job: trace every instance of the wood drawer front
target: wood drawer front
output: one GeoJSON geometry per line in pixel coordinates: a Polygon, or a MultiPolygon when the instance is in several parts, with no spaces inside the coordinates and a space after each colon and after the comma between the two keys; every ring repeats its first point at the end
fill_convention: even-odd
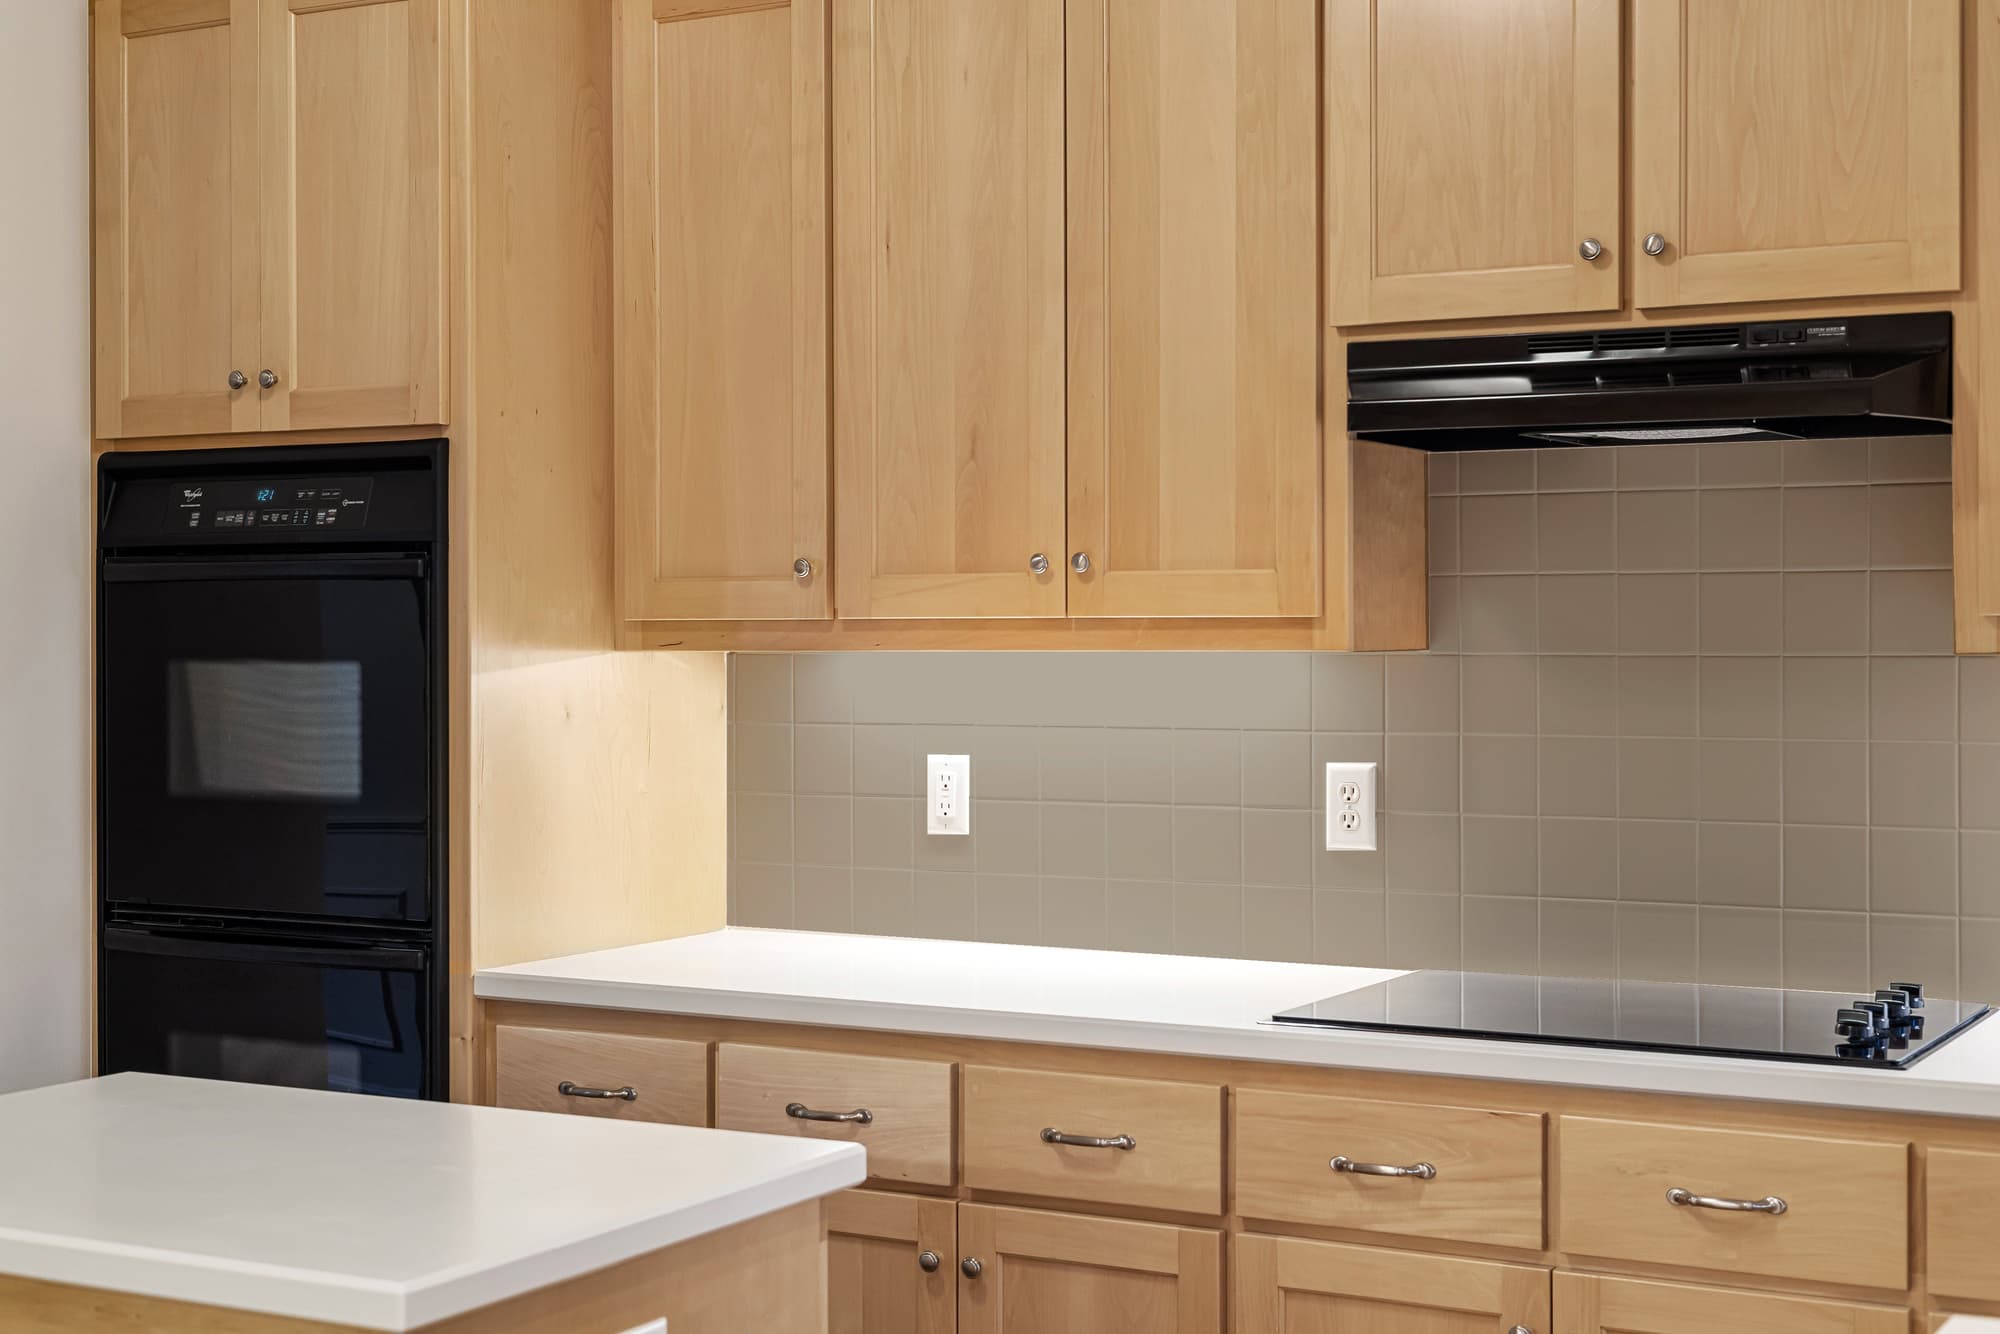
{"type": "Polygon", "coordinates": [[[716,1121],[718,1128],[856,1142],[866,1146],[870,1179],[939,1185],[953,1184],[952,1066],[946,1062],[870,1057],[839,1053],[725,1043],[717,1046],[716,1121]],[[868,1123],[817,1120],[790,1115],[785,1109],[792,1104],[827,1113],[869,1112],[868,1123]]]}
{"type": "Polygon", "coordinates": [[[1555,1334],[1908,1334],[1911,1325],[1909,1308],[1872,1305],[1557,1271],[1554,1275],[1555,1334]]]}
{"type": "Polygon", "coordinates": [[[2000,1302],[2000,1153],[1930,1149],[1927,1168],[1929,1290],[1936,1295],[2000,1302]]]}
{"type": "Polygon", "coordinates": [[[500,1024],[495,1027],[495,1105],[506,1107],[698,1126],[707,1125],[708,1065],[706,1044],[673,1039],[500,1024]],[[632,1090],[633,1098],[591,1098],[560,1091],[565,1082],[579,1089],[632,1090]]]}
{"type": "Polygon", "coordinates": [[[1248,1217],[1540,1250],[1543,1244],[1544,1117],[1540,1114],[1349,1099],[1241,1088],[1235,1092],[1233,1154],[1236,1212],[1248,1217]],[[1426,1163],[1436,1171],[1430,1179],[1335,1172],[1330,1163],[1336,1155],[1358,1163],[1408,1167],[1426,1163]]]}
{"type": "Polygon", "coordinates": [[[1122,1204],[1214,1215],[1222,1211],[1222,1089],[1216,1085],[968,1066],[964,1068],[964,1182],[970,1187],[1088,1202],[1122,1204]],[[1132,1149],[1080,1147],[1044,1142],[1045,1127],[1067,1134],[1108,1138],[1131,1136],[1132,1149]]]}
{"type": "Polygon", "coordinates": [[[1559,1123],[1558,1249],[1570,1253],[1860,1286],[1904,1289],[1909,1279],[1908,1144],[1899,1140],[1839,1140],[1563,1116],[1559,1123]],[[1675,1187],[1701,1196],[1748,1200],[1777,1196],[1788,1205],[1783,1215],[1676,1206],[1666,1196],[1675,1187]]]}

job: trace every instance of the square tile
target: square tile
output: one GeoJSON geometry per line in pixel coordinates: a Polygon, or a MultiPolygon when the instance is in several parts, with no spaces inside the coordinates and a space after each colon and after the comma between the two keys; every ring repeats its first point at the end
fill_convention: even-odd
{"type": "Polygon", "coordinates": [[[1322,652],[1311,656],[1311,714],[1314,731],[1380,732],[1384,727],[1384,663],[1380,655],[1356,655],[1322,652]]]}
{"type": "Polygon", "coordinates": [[[977,938],[977,880],[975,875],[963,872],[918,870],[912,876],[914,898],[910,934],[927,938],[969,940],[977,938]]]}
{"type": "Polygon", "coordinates": [[[1773,573],[1702,574],[1699,578],[1699,639],[1702,652],[1710,654],[1774,654],[1783,649],[1783,576],[1773,573]]]}
{"type": "Polygon", "coordinates": [[[1867,747],[1861,742],[1788,741],[1784,743],[1784,817],[1788,822],[1806,824],[1863,825],[1868,819],[1866,773],[1868,765],[1867,747]]]}
{"type": "Polygon", "coordinates": [[[1951,657],[1905,657],[1881,656],[1870,659],[1870,736],[1878,740],[1933,740],[1954,741],[1958,739],[1958,659],[1951,657]]]}
{"type": "Polygon", "coordinates": [[[973,743],[971,789],[976,796],[1014,800],[1034,800],[1040,796],[1040,729],[1028,726],[985,726],[977,729],[973,743]]]}
{"type": "Polygon", "coordinates": [[[1029,945],[1041,943],[1041,906],[1039,878],[1031,875],[999,875],[982,873],[977,877],[975,907],[977,938],[983,941],[1029,945]]]}
{"type": "Polygon", "coordinates": [[[1387,949],[1389,966],[1399,968],[1436,968],[1455,969],[1461,966],[1461,942],[1460,899],[1458,895],[1391,894],[1387,904],[1387,949]]]}
{"type": "Polygon", "coordinates": [[[1959,835],[1953,830],[1875,829],[1870,838],[1870,910],[1875,912],[1955,916],[1958,912],[1959,835]]]}
{"type": "Polygon", "coordinates": [[[849,932],[854,931],[852,870],[844,866],[816,866],[800,865],[794,871],[795,905],[793,927],[800,930],[828,932],[849,932]]]}
{"type": "Polygon", "coordinates": [[[1377,968],[1386,964],[1386,895],[1380,890],[1316,889],[1313,894],[1313,962],[1377,968]]]}
{"type": "Polygon", "coordinates": [[[1581,446],[1565,446],[1538,451],[1537,468],[1537,490],[1542,493],[1565,491],[1608,491],[1615,486],[1615,447],[1581,446]]]}
{"type": "Polygon", "coordinates": [[[1862,439],[1826,440],[1820,438],[1783,441],[1784,481],[1789,485],[1817,485],[1866,481],[1868,474],[1868,440],[1862,439]]]}
{"type": "Polygon", "coordinates": [[[1194,882],[1240,884],[1242,875],[1241,811],[1233,808],[1176,807],[1173,814],[1173,835],[1174,877],[1177,883],[1185,884],[1194,882]]]}
{"type": "Polygon", "coordinates": [[[1241,733],[1233,731],[1177,731],[1173,735],[1174,802],[1183,805],[1237,805],[1241,803],[1241,733]]]}
{"type": "Polygon", "coordinates": [[[1543,899],[1540,904],[1540,969],[1543,975],[1604,978],[1617,976],[1616,912],[1620,905],[1602,902],[1543,899]]]}
{"type": "Polygon", "coordinates": [[[1537,451],[1521,449],[1465,452],[1458,455],[1459,467],[1458,488],[1461,494],[1516,492],[1533,492],[1536,488],[1537,451]]]}
{"type": "Polygon", "coordinates": [[[1691,903],[1698,901],[1697,825],[1692,820],[1622,820],[1618,821],[1619,859],[1619,896],[1622,900],[1691,903]]]}
{"type": "Polygon", "coordinates": [[[1614,736],[1618,731],[1618,669],[1621,660],[1610,656],[1544,656],[1539,659],[1539,683],[1541,731],[1546,735],[1614,736]]]}
{"type": "Polygon", "coordinates": [[[1243,944],[1246,957],[1287,962],[1311,963],[1313,952],[1313,890],[1264,886],[1246,886],[1243,892],[1243,944]]]}
{"type": "Polygon", "coordinates": [[[1132,802],[1170,802],[1173,797],[1173,733],[1163,729],[1109,729],[1105,735],[1105,763],[1107,796],[1112,800],[1132,802]]]}
{"type": "Polygon", "coordinates": [[[1705,571],[1728,572],[1778,569],[1782,562],[1781,491],[1775,488],[1704,490],[1699,493],[1699,568],[1705,571]]]}
{"type": "Polygon", "coordinates": [[[1777,824],[1743,824],[1703,822],[1699,831],[1699,890],[1701,904],[1778,907],[1782,900],[1782,829],[1777,824]]]}
{"type": "Polygon", "coordinates": [[[772,864],[788,864],[793,861],[793,800],[790,796],[744,793],[734,798],[734,825],[732,830],[738,857],[743,860],[772,864]]]}
{"type": "Polygon", "coordinates": [[[1537,658],[1526,655],[1478,655],[1460,658],[1463,731],[1470,733],[1507,734],[1533,734],[1537,729],[1537,658]]]}
{"type": "Polygon", "coordinates": [[[1309,734],[1294,732],[1247,732],[1242,735],[1242,802],[1247,807],[1274,807],[1310,809],[1314,804],[1315,785],[1310,756],[1311,739],[1309,734]]]}
{"type": "Polygon", "coordinates": [[[1114,804],[1106,806],[1107,870],[1109,875],[1116,878],[1167,881],[1173,878],[1173,849],[1174,809],[1163,805],[1129,805],[1114,804]]]}
{"type": "Polygon", "coordinates": [[[1107,872],[1107,819],[1105,806],[1094,803],[1044,803],[1040,805],[1041,873],[1046,876],[1073,877],[1103,877],[1107,872]]]}
{"type": "Polygon", "coordinates": [[[1622,979],[1667,982],[1695,982],[1698,970],[1697,929],[1697,909],[1690,905],[1630,902],[1617,905],[1614,919],[1617,938],[1617,976],[1622,979]]]}
{"type": "Polygon", "coordinates": [[[1107,881],[1105,888],[1106,916],[1106,944],[1108,948],[1144,953],[1172,954],[1174,945],[1174,918],[1173,885],[1168,882],[1114,880],[1107,881]]]}
{"type": "Polygon", "coordinates": [[[855,869],[852,875],[852,930],[866,934],[893,936],[908,936],[912,933],[915,910],[914,876],[909,869],[855,869]]]}
{"type": "MultiPolygon", "coordinates": [[[[1470,736],[1463,739],[1463,799],[1465,812],[1492,815],[1531,815],[1537,812],[1537,742],[1534,738],[1503,736],[1470,736]]],[[[1391,736],[1392,758],[1398,738],[1391,736]]]]}
{"type": "Polygon", "coordinates": [[[1530,575],[1467,575],[1458,580],[1458,642],[1460,651],[1472,653],[1532,653],[1536,647],[1537,579],[1530,575]]]}
{"type": "Polygon", "coordinates": [[[1040,730],[1040,793],[1043,800],[1070,801],[1103,801],[1106,796],[1106,735],[1104,729],[1085,727],[1048,727],[1040,730]]]}
{"type": "Polygon", "coordinates": [[[1949,570],[1932,571],[1878,571],[1870,576],[1869,595],[1870,648],[1877,653],[1928,654],[1953,652],[1952,576],[1949,570]]]}
{"type": "Polygon", "coordinates": [[[1309,887],[1312,883],[1312,856],[1315,832],[1324,833],[1311,811],[1300,810],[1253,809],[1242,812],[1243,863],[1242,880],[1247,884],[1309,887]]]}
{"type": "Polygon", "coordinates": [[[1465,816],[1462,822],[1461,892],[1469,894],[1536,896],[1539,879],[1538,820],[1526,817],[1465,816]]]}
{"type": "Polygon", "coordinates": [[[1537,497],[1536,523],[1538,568],[1544,572],[1598,573],[1617,569],[1616,505],[1614,496],[1608,492],[1580,492],[1554,495],[1545,492],[1537,497]]]}
{"type": "Polygon", "coordinates": [[[1696,742],[1684,739],[1620,739],[1618,778],[1620,816],[1654,819],[1692,819],[1696,813],[1696,742]]]}
{"type": "Polygon", "coordinates": [[[1617,899],[1619,892],[1619,821],[1603,819],[1547,818],[1540,821],[1540,869],[1539,891],[1543,896],[1578,899],[1617,899]]]}
{"type": "Polygon", "coordinates": [[[1693,491],[1627,491],[1617,496],[1617,567],[1621,572],[1694,570],[1697,563],[1697,500],[1693,491]]]}
{"type": "Polygon", "coordinates": [[[1107,948],[1107,882],[1098,878],[1043,877],[1040,883],[1041,944],[1075,948],[1107,948]]]}
{"type": "Polygon", "coordinates": [[[1869,917],[1861,913],[1789,911],[1784,912],[1783,966],[1782,985],[1790,989],[1831,990],[1872,989],[1874,985],[1869,963],[1869,917]]]}
{"type": "Polygon", "coordinates": [[[1419,653],[1389,654],[1385,660],[1386,709],[1387,727],[1391,732],[1457,732],[1460,725],[1460,659],[1454,656],[1419,653]]]}
{"type": "Polygon", "coordinates": [[[1784,650],[1788,653],[1810,654],[1831,653],[1864,654],[1869,648],[1868,574],[1857,572],[1802,572],[1783,575],[1784,650]]]}
{"type": "Polygon", "coordinates": [[[1728,441],[1697,444],[1699,481],[1703,488],[1758,486],[1776,486],[1783,478],[1781,441],[1728,441]]]}
{"type": "MultiPolygon", "coordinates": [[[[1456,735],[1392,734],[1386,738],[1386,757],[1381,777],[1379,799],[1384,810],[1418,812],[1455,812],[1459,807],[1459,739],[1456,735]]],[[[1482,745],[1494,739],[1479,738],[1482,745]]]]}
{"type": "Polygon", "coordinates": [[[1459,545],[1459,500],[1454,497],[1433,497],[1428,502],[1427,525],[1427,564],[1431,574],[1455,574],[1460,572],[1459,545]]]}
{"type": "Polygon", "coordinates": [[[1780,984],[1783,971],[1783,914],[1775,909],[1716,907],[1704,905],[1699,911],[1699,981],[1705,985],[1771,987],[1780,984]]]}
{"type": "Polygon", "coordinates": [[[1966,999],[1993,1002],[2000,1001],[2000,920],[1967,918],[1960,922],[1960,997],[1966,999]]]}
{"type": "MultiPolygon", "coordinates": [[[[1928,827],[1949,828],[1959,823],[1955,746],[1946,743],[1902,742],[1875,742],[1869,746],[1869,823],[1876,826],[1928,827]]],[[[1969,792],[1976,776],[1968,766],[1967,776],[1969,792]]],[[[1975,827],[1969,809],[1964,824],[1975,827]]],[[[1996,793],[1996,805],[2000,805],[2000,793],[1996,793]]]]}
{"type": "Polygon", "coordinates": [[[1698,814],[1703,820],[1776,821],[1782,817],[1782,743],[1774,740],[1705,739],[1700,743],[1698,778],[1699,791],[1698,814]]]}
{"type": "Polygon", "coordinates": [[[1523,608],[1538,619],[1538,630],[1523,637],[1526,646],[1496,647],[1495,651],[1530,651],[1538,636],[1542,653],[1609,653],[1617,650],[1617,577],[1610,575],[1549,575],[1540,580],[1539,609],[1531,596],[1523,608]]]}
{"type": "Polygon", "coordinates": [[[918,830],[924,820],[924,803],[916,798],[857,797],[853,801],[853,864],[860,867],[883,868],[911,868],[914,864],[914,848],[918,830]]]}
{"type": "Polygon", "coordinates": [[[1506,573],[1532,571],[1535,567],[1536,537],[1536,496],[1521,494],[1500,495],[1468,495],[1459,500],[1459,563],[1463,573],[1506,573]]]}
{"type": "Polygon", "coordinates": [[[1174,953],[1218,957],[1242,957],[1244,936],[1243,923],[1244,892],[1240,886],[1178,883],[1173,888],[1174,953]]]}
{"type": "Polygon", "coordinates": [[[1956,918],[1891,915],[1876,913],[1870,916],[1870,969],[1875,975],[1888,979],[1917,979],[1934,989],[1934,993],[1951,997],[1957,994],[1959,952],[1958,925],[1956,918]]]}
{"type": "Polygon", "coordinates": [[[1455,576],[1429,578],[1427,585],[1427,617],[1430,651],[1453,653],[1461,651],[1460,578],[1455,576]]]}
{"type": "Polygon", "coordinates": [[[1615,816],[1617,812],[1617,742],[1610,738],[1580,737],[1543,737],[1539,749],[1540,812],[1549,816],[1615,816]]]}
{"type": "Polygon", "coordinates": [[[800,722],[848,723],[853,721],[853,699],[856,681],[866,668],[861,655],[842,652],[800,654],[792,656],[793,717],[800,722]]]}
{"type": "Polygon", "coordinates": [[[1699,664],[1699,731],[1705,737],[1776,738],[1782,734],[1782,659],[1769,657],[1703,657],[1699,664]]]}
{"type": "Polygon", "coordinates": [[[1432,453],[1426,458],[1427,488],[1430,495],[1457,495],[1459,484],[1459,455],[1454,453],[1432,453]]]}
{"type": "Polygon", "coordinates": [[[1634,447],[1623,447],[1616,450],[1617,485],[1620,490],[1678,488],[1693,488],[1697,483],[1698,452],[1694,446],[1681,444],[1656,444],[1634,447]]]}
{"type": "Polygon", "coordinates": [[[1462,967],[1472,971],[1532,974],[1538,971],[1539,941],[1539,904],[1534,897],[1467,896],[1461,901],[1462,967]]]}
{"type": "Polygon", "coordinates": [[[732,887],[734,902],[728,921],[735,925],[791,930],[793,924],[793,868],[789,865],[772,865],[739,863],[732,866],[732,887]]]}
{"type": "Polygon", "coordinates": [[[787,793],[792,790],[792,726],[781,723],[738,722],[730,725],[731,761],[729,788],[736,792],[787,793]]]}
{"type": "Polygon", "coordinates": [[[1697,576],[1690,574],[1658,574],[1654,575],[1621,575],[1618,580],[1618,649],[1625,653],[1693,653],[1697,647],[1697,576]]]}
{"type": "Polygon", "coordinates": [[[1952,476],[1952,459],[1951,438],[1947,434],[1909,437],[1880,437],[1869,440],[1869,478],[1875,483],[1924,481],[1949,482],[1952,476]]]}
{"type": "Polygon", "coordinates": [[[1793,487],[1784,489],[1784,559],[1787,570],[1869,568],[1869,515],[1868,488],[1847,486],[1817,487],[1793,487]]]}
{"type": "Polygon", "coordinates": [[[1868,735],[1868,660],[1864,658],[1790,658],[1784,662],[1784,734],[1790,738],[1826,740],[1859,739],[1868,735]]]}
{"type": "Polygon", "coordinates": [[[792,656],[785,654],[757,654],[731,653],[729,659],[731,693],[730,717],[737,722],[790,722],[792,718],[792,656]]]}
{"type": "Polygon", "coordinates": [[[1788,825],[1784,835],[1784,906],[1788,909],[1800,908],[1864,912],[1868,904],[1869,830],[1852,826],[1788,825]]]}
{"type": "MultiPolygon", "coordinates": [[[[1958,748],[1959,767],[1958,824],[1967,829],[2000,829],[2000,745],[1968,744],[1958,748]]],[[[1937,781],[1935,767],[1952,748],[1924,746],[1925,795],[1912,794],[1911,805],[1921,805],[1924,814],[1944,819],[1903,820],[1896,823],[1920,824],[1949,823],[1949,808],[1944,799],[1943,785],[1937,781]]]]}
{"type": "Polygon", "coordinates": [[[2000,917],[2000,833],[1964,830],[1960,835],[1960,911],[1967,916],[2000,917]]]}
{"type": "Polygon", "coordinates": [[[1873,568],[1949,568],[1952,564],[1951,486],[1947,483],[1924,485],[1879,485],[1869,487],[1870,560],[1873,568]]]}
{"type": "Polygon", "coordinates": [[[922,795],[923,779],[913,746],[914,730],[906,725],[858,725],[852,731],[853,787],[856,794],[915,796],[922,795]]]}
{"type": "Polygon", "coordinates": [[[798,793],[845,794],[852,790],[852,728],[844,725],[800,724],[794,728],[795,789],[798,793]]]}
{"type": "Polygon", "coordinates": [[[2000,742],[2000,657],[1981,656],[1958,659],[1959,683],[1959,740],[1972,742],[2000,742]]]}
{"type": "Polygon", "coordinates": [[[1379,839],[1385,858],[1385,882],[1389,890],[1416,893],[1458,893],[1460,888],[1460,821],[1456,815],[1387,814],[1380,816],[1379,839]]]}
{"type": "Polygon", "coordinates": [[[1697,660],[1691,657],[1626,657],[1618,660],[1619,692],[1619,733],[1628,736],[1693,736],[1697,730],[1697,660]]]}
{"type": "MultiPolygon", "coordinates": [[[[981,874],[1034,875],[1040,871],[1040,806],[1035,802],[986,800],[975,797],[972,806],[972,829],[977,838],[976,865],[981,874]]],[[[944,836],[924,835],[927,842],[940,841],[944,836]]]]}

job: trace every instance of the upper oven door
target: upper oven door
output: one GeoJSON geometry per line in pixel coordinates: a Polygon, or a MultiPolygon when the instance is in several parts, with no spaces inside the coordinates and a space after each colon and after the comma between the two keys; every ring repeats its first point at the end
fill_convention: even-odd
{"type": "Polygon", "coordinates": [[[106,902],[268,915],[416,923],[432,919],[434,770],[431,627],[422,557],[321,556],[105,559],[100,594],[100,882],[106,902]]]}

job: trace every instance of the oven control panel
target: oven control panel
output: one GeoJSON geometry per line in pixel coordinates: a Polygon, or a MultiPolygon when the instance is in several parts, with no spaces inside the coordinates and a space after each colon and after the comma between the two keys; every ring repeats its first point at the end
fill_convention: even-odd
{"type": "Polygon", "coordinates": [[[366,527],[373,478],[365,477],[293,478],[266,481],[231,479],[171,482],[164,531],[168,532],[270,533],[315,530],[354,530],[366,527]]]}

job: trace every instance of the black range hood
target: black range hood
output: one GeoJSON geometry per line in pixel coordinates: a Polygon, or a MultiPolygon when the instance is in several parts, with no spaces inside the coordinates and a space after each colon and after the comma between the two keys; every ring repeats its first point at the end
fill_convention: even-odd
{"type": "Polygon", "coordinates": [[[1951,317],[1948,311],[1732,324],[1620,326],[1589,330],[1455,338],[1397,339],[1348,343],[1348,431],[1367,439],[1437,451],[1948,433],[1951,408],[1951,317]]]}

